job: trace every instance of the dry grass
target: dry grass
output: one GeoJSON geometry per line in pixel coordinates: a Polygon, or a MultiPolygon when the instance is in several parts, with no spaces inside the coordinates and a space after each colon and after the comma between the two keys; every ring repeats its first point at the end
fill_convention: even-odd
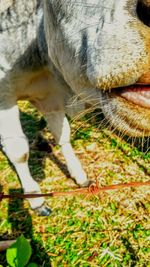
{"type": "MultiPolygon", "coordinates": [[[[150,266],[150,188],[146,187],[136,188],[137,189],[129,188],[117,191],[111,191],[107,193],[102,193],[98,196],[86,197],[88,196],[72,196],[47,199],[47,203],[53,210],[52,216],[46,218],[38,217],[30,210],[27,201],[2,201],[0,211],[0,236],[2,240],[7,239],[14,239],[22,233],[28,238],[32,239],[32,247],[33,249],[32,260],[41,266],[63,267],[77,266],[88,267],[105,266],[110,267],[117,266],[150,266]]],[[[85,169],[91,179],[98,179],[101,185],[107,185],[125,182],[138,181],[149,181],[149,168],[150,158],[149,154],[145,155],[118,138],[115,134],[111,134],[107,129],[99,130],[84,119],[72,124],[72,132],[76,132],[72,137],[73,146],[85,169]]],[[[39,181],[43,192],[72,189],[77,187],[72,179],[68,179],[68,173],[62,156],[59,147],[54,145],[53,139],[44,126],[44,122],[41,117],[27,102],[23,102],[20,106],[22,111],[22,123],[25,131],[29,138],[31,151],[30,162],[31,171],[35,179],[39,181]],[[54,150],[52,154],[47,151],[39,151],[37,131],[40,131],[43,140],[47,140],[54,150]]],[[[16,174],[10,167],[5,157],[0,153],[1,189],[6,193],[20,191],[20,186],[16,174]]],[[[7,266],[5,260],[5,253],[0,255],[0,265],[7,266]]]]}

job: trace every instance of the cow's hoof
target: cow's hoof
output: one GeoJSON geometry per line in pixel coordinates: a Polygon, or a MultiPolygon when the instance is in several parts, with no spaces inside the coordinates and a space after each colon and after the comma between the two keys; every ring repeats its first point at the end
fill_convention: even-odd
{"type": "Polygon", "coordinates": [[[52,212],[52,210],[43,204],[42,206],[35,209],[34,210],[38,216],[49,216],[52,212]]]}
{"type": "Polygon", "coordinates": [[[94,181],[90,180],[86,180],[85,182],[81,184],[79,182],[78,184],[79,186],[85,188],[83,187],[88,187],[93,184],[94,184],[94,181]]]}

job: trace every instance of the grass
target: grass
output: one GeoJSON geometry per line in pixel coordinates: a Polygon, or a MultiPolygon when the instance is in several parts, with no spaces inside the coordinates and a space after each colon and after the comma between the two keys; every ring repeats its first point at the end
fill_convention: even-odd
{"type": "MultiPolygon", "coordinates": [[[[137,189],[130,188],[106,193],[102,193],[97,196],[74,196],[51,198],[47,199],[47,203],[53,210],[52,216],[46,218],[38,217],[30,210],[27,201],[15,200],[12,201],[4,200],[0,203],[0,240],[17,238],[22,233],[31,240],[32,250],[32,260],[42,267],[72,267],[76,266],[87,267],[105,266],[109,267],[132,266],[140,266],[146,267],[150,266],[150,191],[148,187],[135,188],[137,189]]],[[[130,144],[120,139],[105,128],[99,129],[85,117],[82,120],[72,123],[72,143],[76,152],[82,163],[90,179],[98,179],[101,185],[107,185],[125,182],[138,181],[148,181],[150,169],[149,167],[150,159],[150,154],[141,152],[130,144]]],[[[73,180],[66,178],[69,176],[59,146],[56,146],[52,136],[48,131],[44,120],[38,112],[26,102],[20,103],[22,125],[29,139],[30,145],[30,166],[33,177],[39,182],[43,192],[72,189],[77,188],[73,180]],[[52,148],[53,153],[50,153],[52,148]]],[[[16,174],[2,153],[0,155],[0,170],[1,176],[0,189],[7,193],[22,191],[16,174]]],[[[5,252],[0,254],[0,264],[4,267],[8,266],[6,265],[5,252]]]]}

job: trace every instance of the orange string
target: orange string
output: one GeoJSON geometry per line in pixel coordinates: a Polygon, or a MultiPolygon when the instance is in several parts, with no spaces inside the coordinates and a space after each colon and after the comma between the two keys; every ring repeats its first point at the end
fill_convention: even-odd
{"type": "Polygon", "coordinates": [[[56,191],[48,193],[42,194],[8,194],[0,193],[0,200],[8,198],[8,199],[15,198],[22,198],[20,199],[27,198],[46,197],[55,197],[71,195],[83,195],[81,194],[88,195],[96,195],[100,193],[100,192],[114,190],[120,190],[126,188],[135,187],[150,186],[150,181],[144,182],[138,182],[122,183],[114,185],[104,186],[102,187],[100,186],[98,181],[96,181],[96,184],[92,184],[87,188],[81,188],[69,191],[62,192],[60,191],[56,191]]]}

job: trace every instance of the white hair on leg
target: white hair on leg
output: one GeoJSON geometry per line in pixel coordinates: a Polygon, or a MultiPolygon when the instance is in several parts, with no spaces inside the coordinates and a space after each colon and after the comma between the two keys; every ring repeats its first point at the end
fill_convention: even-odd
{"type": "Polygon", "coordinates": [[[56,112],[47,113],[46,116],[48,122],[48,126],[50,129],[56,140],[61,147],[61,150],[66,161],[68,169],[71,175],[80,186],[84,186],[88,185],[89,181],[85,172],[83,169],[79,160],[76,156],[70,143],[70,127],[67,119],[63,111],[54,111],[56,112]]]}
{"type": "MultiPolygon", "coordinates": [[[[22,129],[19,117],[19,111],[17,105],[9,109],[3,110],[0,111],[0,129],[1,141],[3,149],[7,156],[14,166],[20,179],[22,185],[25,193],[39,193],[41,192],[40,188],[38,184],[31,176],[28,164],[29,150],[29,145],[26,137],[22,129]]],[[[33,199],[29,199],[30,204],[32,209],[36,209],[42,206],[44,202],[44,198],[37,198],[33,199]]]]}

